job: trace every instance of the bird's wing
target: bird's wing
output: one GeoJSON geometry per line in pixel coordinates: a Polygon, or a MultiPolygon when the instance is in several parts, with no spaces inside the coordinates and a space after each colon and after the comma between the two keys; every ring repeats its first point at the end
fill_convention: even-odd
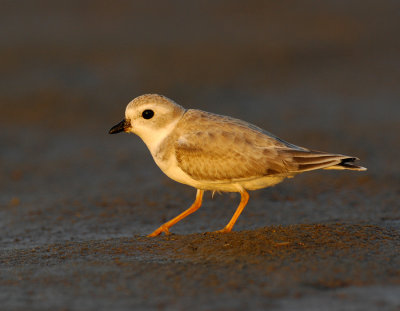
{"type": "Polygon", "coordinates": [[[248,180],[270,175],[285,177],[293,176],[301,172],[319,169],[343,169],[364,170],[366,169],[352,164],[357,158],[339,154],[334,154],[311,150],[291,144],[251,124],[237,119],[213,114],[197,110],[188,110],[184,116],[180,125],[180,131],[177,135],[174,145],[176,158],[180,168],[195,180],[214,182],[230,182],[248,180]]]}
{"type": "Polygon", "coordinates": [[[208,113],[197,110],[187,111],[181,126],[181,131],[175,141],[175,155],[180,168],[195,180],[217,182],[232,182],[238,180],[248,180],[269,175],[278,175],[289,176],[292,169],[290,162],[291,156],[281,151],[296,148],[296,150],[306,150],[283,141],[255,126],[240,120],[208,113]]]}

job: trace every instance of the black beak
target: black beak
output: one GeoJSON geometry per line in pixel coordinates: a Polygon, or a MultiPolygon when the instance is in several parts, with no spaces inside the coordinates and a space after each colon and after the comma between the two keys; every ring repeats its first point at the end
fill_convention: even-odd
{"type": "Polygon", "coordinates": [[[114,126],[109,130],[109,134],[114,134],[122,132],[125,132],[130,126],[129,122],[125,119],[124,118],[121,122],[114,126]]]}

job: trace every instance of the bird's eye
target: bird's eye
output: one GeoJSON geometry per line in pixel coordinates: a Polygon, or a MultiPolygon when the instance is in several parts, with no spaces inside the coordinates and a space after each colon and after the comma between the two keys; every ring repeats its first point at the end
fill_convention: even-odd
{"type": "Polygon", "coordinates": [[[144,110],[142,114],[142,117],[145,119],[151,119],[154,115],[154,111],[152,110],[144,110]]]}

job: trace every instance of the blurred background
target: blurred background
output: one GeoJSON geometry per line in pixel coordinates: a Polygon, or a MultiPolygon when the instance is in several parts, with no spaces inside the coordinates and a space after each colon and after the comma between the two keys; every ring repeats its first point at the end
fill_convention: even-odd
{"type": "Polygon", "coordinates": [[[344,122],[360,127],[376,122],[381,126],[396,119],[399,111],[399,6],[398,1],[310,1],[279,3],[272,1],[167,1],[118,1],[113,3],[105,1],[71,1],[65,3],[50,1],[2,1],[1,26],[0,32],[2,80],[0,88],[2,110],[1,123],[38,127],[59,128],[86,126],[107,129],[114,119],[119,119],[126,103],[140,94],[154,92],[165,94],[187,107],[197,107],[251,119],[271,129],[283,123],[290,133],[299,126],[306,128],[324,118],[323,127],[333,133],[344,122]]]}
{"type": "MultiPolygon", "coordinates": [[[[18,250],[43,246],[81,240],[89,248],[111,238],[117,245],[120,238],[143,236],[188,207],[195,195],[195,190],[170,180],[159,171],[143,143],[133,135],[108,135],[108,130],[123,118],[125,107],[130,100],[144,93],[161,93],[187,108],[196,108],[240,118],[255,124],[292,143],[314,149],[357,156],[368,172],[315,172],[304,174],[270,189],[252,192],[249,204],[235,226],[235,230],[252,230],[268,226],[330,223],[373,224],[388,228],[400,228],[399,189],[400,181],[399,147],[400,137],[400,4],[399,0],[250,1],[22,1],[1,0],[0,9],[0,256],[11,255],[2,261],[1,300],[7,302],[3,307],[21,308],[35,304],[39,311],[53,306],[80,306],[81,310],[99,309],[98,298],[107,306],[125,306],[131,311],[133,296],[142,307],[153,291],[141,291],[144,275],[147,279],[147,288],[154,289],[154,280],[165,279],[152,295],[165,304],[165,287],[179,296],[179,288],[171,287],[169,281],[177,267],[165,272],[157,259],[143,253],[126,260],[139,260],[138,270],[113,265],[114,259],[95,253],[93,266],[88,257],[80,255],[65,262],[61,251],[56,253],[52,265],[48,264],[45,250],[32,265],[31,255],[22,258],[18,250]]],[[[203,208],[174,227],[172,232],[183,234],[221,229],[231,217],[240,198],[234,193],[213,198],[207,193],[203,208]]],[[[243,296],[244,303],[262,301],[271,297],[283,297],[276,284],[285,278],[286,270],[272,282],[266,281],[270,276],[263,260],[255,274],[273,287],[271,291],[257,285],[259,300],[243,296]]],[[[236,286],[224,300],[208,284],[223,270],[215,271],[206,266],[212,275],[203,284],[204,300],[213,295],[217,304],[237,296],[236,286]]],[[[387,274],[371,268],[380,276],[368,282],[354,281],[355,285],[384,282],[399,275],[398,268],[387,274]]],[[[191,305],[200,285],[192,284],[192,293],[180,292],[191,305]]],[[[369,298],[374,290],[357,300],[371,306],[369,298]]],[[[350,272],[358,264],[350,260],[349,267],[341,270],[350,272]]],[[[190,276],[178,275],[177,280],[198,280],[190,276]]],[[[310,278],[307,271],[319,271],[307,268],[299,280],[310,278]]],[[[299,281],[306,294],[310,288],[299,281]]],[[[385,269],[386,263],[375,264],[385,269]]],[[[376,305],[382,306],[379,296],[376,305]]]]}
{"type": "MultiPolygon", "coordinates": [[[[398,195],[399,168],[400,98],[400,5],[398,1],[309,1],[295,2],[255,1],[177,1],[69,1],[64,3],[51,1],[2,1],[0,24],[0,62],[1,72],[0,95],[0,170],[0,203],[12,211],[3,210],[4,241],[15,236],[14,229],[28,238],[41,227],[32,220],[42,221],[45,213],[53,222],[74,214],[89,235],[94,233],[89,219],[81,220],[82,215],[98,218],[101,213],[116,218],[116,227],[125,213],[134,213],[137,227],[132,227],[128,219],[125,227],[107,229],[105,234],[143,233],[142,225],[150,225],[177,212],[174,208],[167,216],[150,216],[165,211],[165,200],[178,209],[192,200],[194,190],[171,181],[158,170],[142,142],[132,135],[107,135],[109,128],[121,120],[127,103],[142,93],[162,93],[188,108],[198,108],[247,120],[293,143],[315,149],[358,156],[369,171],[363,174],[334,173],[310,174],[301,181],[260,193],[260,207],[267,200],[309,196],[315,200],[320,193],[335,196],[332,212],[346,203],[337,197],[338,188],[352,190],[353,201],[371,204],[371,213],[361,212],[368,220],[392,217],[393,195],[398,195]],[[163,195],[149,203],[159,206],[159,210],[142,205],[143,200],[149,200],[149,193],[162,191],[163,195]],[[19,222],[31,219],[32,233],[19,222]],[[109,206],[109,211],[99,211],[100,206],[109,206]]],[[[256,222],[242,223],[244,227],[286,222],[350,219],[346,214],[313,218],[315,213],[299,215],[292,211],[293,218],[266,219],[256,222]]],[[[65,238],[76,233],[71,229],[65,238]]],[[[59,225],[65,230],[70,224],[59,225]]],[[[224,209],[220,215],[230,214],[224,209]]],[[[353,210],[355,217],[361,213],[353,210]]]]}

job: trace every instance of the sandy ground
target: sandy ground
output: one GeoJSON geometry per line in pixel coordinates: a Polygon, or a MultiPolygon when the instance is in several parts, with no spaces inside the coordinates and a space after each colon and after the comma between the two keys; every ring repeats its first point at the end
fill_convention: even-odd
{"type": "Polygon", "coordinates": [[[400,121],[400,22],[398,1],[326,1],[322,3],[278,4],[272,2],[204,2],[190,5],[181,1],[159,2],[155,4],[118,2],[112,4],[71,1],[65,4],[4,1],[0,13],[0,106],[0,310],[378,310],[400,310],[400,166],[399,161],[400,121]],[[206,195],[201,209],[174,227],[169,237],[146,238],[147,234],[188,207],[195,198],[195,189],[171,181],[159,171],[141,140],[133,135],[107,135],[109,128],[122,119],[125,106],[133,97],[148,92],[162,93],[186,107],[202,109],[241,118],[256,124],[293,143],[314,149],[358,156],[368,172],[309,172],[271,188],[252,192],[249,203],[231,234],[209,233],[223,227],[231,217],[239,201],[238,194],[206,195]]]}

